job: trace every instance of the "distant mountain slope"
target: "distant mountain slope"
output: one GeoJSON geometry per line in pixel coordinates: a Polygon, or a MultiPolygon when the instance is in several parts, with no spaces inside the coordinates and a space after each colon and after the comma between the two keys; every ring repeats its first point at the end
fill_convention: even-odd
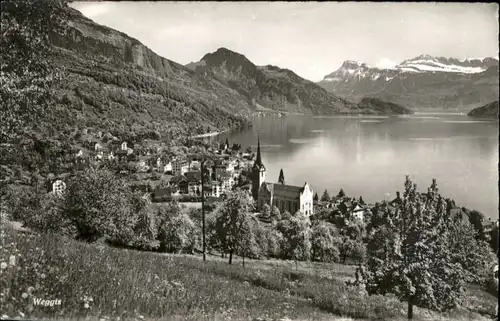
{"type": "Polygon", "coordinates": [[[247,102],[254,106],[277,111],[312,114],[323,114],[360,112],[356,105],[327,92],[316,84],[300,77],[290,70],[272,66],[256,66],[243,55],[224,48],[219,48],[216,52],[207,54],[198,62],[186,65],[198,74],[215,77],[221,83],[232,88],[246,98],[247,102]]]}
{"type": "Polygon", "coordinates": [[[488,104],[474,109],[468,113],[468,116],[482,118],[497,118],[498,120],[499,114],[499,101],[495,101],[488,104]]]}
{"type": "Polygon", "coordinates": [[[153,128],[173,137],[241,125],[244,121],[243,117],[250,114],[253,108],[243,98],[239,93],[210,78],[200,76],[181,65],[159,56],[138,41],[123,33],[98,24],[87,18],[75,9],[68,8],[69,17],[68,22],[70,29],[66,36],[53,35],[51,40],[56,47],[60,48],[58,56],[54,57],[54,62],[65,67],[65,82],[57,90],[61,97],[61,124],[84,124],[108,128],[126,125],[141,128],[153,128]]]}
{"type": "Polygon", "coordinates": [[[396,104],[388,102],[382,101],[380,99],[368,97],[364,97],[358,104],[359,108],[370,109],[374,111],[374,113],[388,115],[412,114],[414,113],[412,110],[396,104]]]}
{"type": "Polygon", "coordinates": [[[383,69],[372,67],[356,61],[347,61],[337,70],[327,75],[318,84],[327,90],[341,97],[357,102],[366,96],[374,97],[406,106],[416,109],[425,108],[446,108],[462,110],[467,110],[497,99],[499,95],[498,88],[499,83],[498,60],[494,58],[460,60],[451,58],[437,57],[423,55],[409,59],[390,69],[383,69]]]}

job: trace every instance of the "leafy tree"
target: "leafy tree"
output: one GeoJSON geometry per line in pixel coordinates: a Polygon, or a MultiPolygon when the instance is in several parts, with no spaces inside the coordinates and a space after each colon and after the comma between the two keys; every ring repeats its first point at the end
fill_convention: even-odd
{"type": "Polygon", "coordinates": [[[368,255],[367,270],[365,276],[366,290],[371,294],[380,294],[393,293],[400,299],[408,302],[408,319],[413,318],[413,305],[439,310],[453,308],[458,304],[461,292],[465,281],[463,276],[467,274],[467,265],[461,253],[453,253],[453,248],[457,247],[454,235],[457,231],[454,220],[448,214],[446,210],[446,202],[439,194],[435,179],[426,194],[422,194],[417,191],[417,186],[407,177],[405,183],[405,191],[395,212],[386,211],[385,223],[379,227],[374,229],[368,239],[368,255]]]}
{"type": "Polygon", "coordinates": [[[78,235],[75,224],[72,221],[65,213],[64,208],[64,197],[51,194],[44,194],[36,191],[30,192],[22,190],[14,196],[19,202],[14,214],[14,219],[20,220],[24,226],[38,231],[42,231],[48,233],[54,233],[67,236],[73,238],[78,235]]]}
{"type": "Polygon", "coordinates": [[[158,248],[160,244],[158,240],[158,233],[159,229],[158,224],[158,218],[153,212],[148,209],[144,198],[139,198],[136,193],[133,198],[136,198],[133,202],[136,208],[138,217],[137,222],[134,228],[134,240],[133,247],[139,249],[150,250],[158,248]]]}
{"type": "Polygon", "coordinates": [[[360,205],[365,205],[366,204],[363,199],[362,196],[360,196],[358,202],[360,205]]]}
{"type": "Polygon", "coordinates": [[[346,195],[342,188],[341,188],[338,194],[337,193],[337,197],[342,198],[346,196],[346,195]]]}
{"type": "Polygon", "coordinates": [[[138,213],[145,204],[136,200],[141,196],[135,196],[126,185],[125,182],[115,177],[114,174],[106,170],[95,170],[90,169],[77,173],[67,184],[64,208],[69,218],[76,226],[78,233],[77,238],[89,241],[94,241],[101,237],[105,236],[112,242],[123,244],[129,244],[134,238],[134,230],[138,222],[138,213]]]}
{"type": "Polygon", "coordinates": [[[283,171],[284,170],[280,169],[279,177],[278,179],[278,183],[282,184],[283,185],[285,184],[285,180],[283,171]]]}
{"type": "Polygon", "coordinates": [[[332,224],[327,222],[322,221],[318,221],[318,223],[314,224],[312,228],[311,239],[311,253],[312,259],[316,261],[329,262],[338,262],[340,254],[339,250],[338,237],[338,231],[336,227],[332,224]]]}
{"type": "Polygon", "coordinates": [[[290,212],[286,210],[281,214],[281,220],[290,220],[290,219],[292,216],[290,212]]]}
{"type": "Polygon", "coordinates": [[[227,197],[224,202],[220,203],[215,210],[216,216],[216,233],[222,248],[224,252],[229,253],[229,264],[232,264],[232,256],[239,248],[242,235],[246,232],[246,220],[249,220],[251,210],[253,205],[253,200],[247,192],[240,190],[236,190],[228,193],[227,197]]]}
{"type": "Polygon", "coordinates": [[[490,241],[490,245],[494,252],[495,253],[496,253],[498,257],[499,253],[499,232],[498,221],[493,227],[490,233],[489,232],[490,241]]]}
{"type": "Polygon", "coordinates": [[[266,247],[267,251],[266,253],[268,257],[278,258],[281,257],[281,249],[280,244],[282,244],[283,240],[283,236],[279,231],[274,228],[271,229],[261,228],[265,230],[265,239],[267,243],[266,247]]]}
{"type": "Polygon", "coordinates": [[[316,192],[313,198],[313,201],[318,201],[319,199],[318,195],[316,192]]]}
{"type": "MultiPolygon", "coordinates": [[[[66,19],[63,8],[66,1],[48,0],[29,0],[23,1],[3,0],[0,7],[2,12],[0,45],[2,49],[0,53],[1,69],[0,81],[2,85],[0,91],[0,142],[12,142],[23,136],[25,132],[40,126],[48,120],[48,116],[53,115],[52,110],[55,99],[53,91],[54,86],[61,78],[61,69],[50,60],[55,51],[50,41],[50,36],[57,34],[64,34],[67,29],[66,19]]],[[[50,121],[46,123],[54,123],[50,121]]]]}
{"type": "Polygon", "coordinates": [[[280,211],[277,206],[273,206],[270,215],[271,219],[275,221],[280,221],[281,219],[281,215],[280,211]]]}
{"type": "Polygon", "coordinates": [[[311,232],[309,219],[300,212],[299,215],[291,216],[278,222],[276,228],[283,236],[283,241],[281,246],[284,257],[288,259],[293,259],[296,263],[296,269],[297,267],[297,261],[309,260],[311,248],[310,237],[311,232]]]}
{"type": "Polygon", "coordinates": [[[271,214],[271,209],[269,205],[268,204],[264,204],[264,206],[262,208],[261,212],[261,216],[264,218],[270,218],[271,214]]]}
{"type": "Polygon", "coordinates": [[[259,246],[256,239],[255,234],[259,229],[259,222],[252,217],[247,217],[243,222],[241,230],[241,235],[238,244],[238,253],[242,258],[242,262],[243,268],[245,265],[245,257],[252,258],[258,257],[260,251],[259,246]]]}
{"type": "Polygon", "coordinates": [[[484,285],[488,282],[491,271],[496,260],[495,255],[486,241],[477,238],[477,231],[471,223],[466,217],[458,217],[451,223],[453,224],[450,233],[450,250],[453,262],[461,265],[465,272],[462,277],[466,282],[484,285]]]}
{"type": "Polygon", "coordinates": [[[472,225],[476,233],[476,238],[479,240],[486,241],[487,237],[485,232],[484,225],[485,218],[483,214],[477,211],[473,210],[471,211],[467,211],[467,215],[469,219],[470,224],[472,225]]]}
{"type": "Polygon", "coordinates": [[[328,193],[326,189],[325,190],[321,198],[321,201],[329,201],[331,199],[329,194],[328,193]]]}
{"type": "Polygon", "coordinates": [[[178,214],[172,217],[161,226],[160,240],[165,246],[165,248],[168,252],[183,253],[183,252],[192,254],[197,244],[198,237],[199,234],[195,224],[191,218],[186,213],[180,212],[178,214]]]}
{"type": "Polygon", "coordinates": [[[346,236],[351,239],[357,241],[361,241],[363,238],[365,234],[365,227],[363,223],[355,221],[356,222],[351,222],[348,226],[344,227],[343,230],[346,236]]]}
{"type": "Polygon", "coordinates": [[[364,243],[360,240],[356,240],[348,237],[344,237],[339,240],[339,248],[340,256],[342,264],[346,263],[347,257],[355,261],[362,262],[364,261],[366,253],[366,249],[364,243]]]}

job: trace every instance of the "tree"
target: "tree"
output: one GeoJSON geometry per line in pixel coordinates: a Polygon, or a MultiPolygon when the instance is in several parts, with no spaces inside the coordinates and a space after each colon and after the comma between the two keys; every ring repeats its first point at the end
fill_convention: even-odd
{"type": "Polygon", "coordinates": [[[487,238],[484,227],[484,223],[485,219],[483,214],[477,211],[473,210],[471,211],[466,211],[470,224],[472,225],[476,232],[476,238],[479,240],[485,241],[488,239],[487,238]]]}
{"type": "Polygon", "coordinates": [[[489,234],[490,240],[490,246],[497,255],[498,258],[499,254],[499,230],[498,221],[493,227],[489,234]]]}
{"type": "Polygon", "coordinates": [[[67,184],[67,188],[65,194],[65,200],[64,209],[69,218],[75,225],[78,232],[77,238],[88,241],[94,241],[101,237],[106,236],[111,242],[122,244],[130,244],[134,238],[134,230],[139,220],[138,213],[145,204],[139,201],[140,196],[134,195],[123,180],[116,178],[113,173],[107,170],[97,170],[90,169],[77,173],[67,184]]]}
{"type": "Polygon", "coordinates": [[[329,201],[330,199],[330,195],[329,195],[327,190],[325,188],[325,190],[321,198],[321,201],[329,201]]]}
{"type": "Polygon", "coordinates": [[[342,198],[346,196],[346,195],[342,188],[341,188],[338,194],[337,193],[337,197],[342,198]]]}
{"type": "Polygon", "coordinates": [[[285,184],[285,180],[283,171],[284,170],[280,169],[279,177],[278,179],[278,183],[282,184],[283,185],[285,184]]]}
{"type": "Polygon", "coordinates": [[[236,190],[228,193],[227,197],[224,202],[219,203],[219,204],[215,210],[216,218],[216,233],[222,248],[227,253],[229,253],[229,264],[231,264],[233,253],[238,250],[242,237],[246,231],[246,220],[250,219],[249,213],[251,212],[253,201],[249,194],[245,191],[240,190],[236,190]]]}
{"type": "Polygon", "coordinates": [[[7,0],[1,2],[1,9],[2,13],[0,46],[2,49],[0,53],[1,69],[0,81],[2,85],[0,91],[0,142],[13,142],[23,136],[25,132],[41,125],[55,123],[47,116],[54,116],[53,107],[55,100],[53,89],[56,84],[61,78],[61,71],[59,66],[51,61],[54,51],[50,41],[52,35],[65,33],[67,28],[66,20],[63,8],[66,1],[50,0],[29,0],[23,1],[7,0]]]}
{"type": "Polygon", "coordinates": [[[339,242],[339,252],[342,264],[346,263],[347,257],[355,261],[363,262],[365,258],[366,250],[364,243],[360,240],[356,240],[345,236],[345,237],[339,239],[338,244],[339,242]]]}
{"type": "Polygon", "coordinates": [[[365,205],[365,203],[362,197],[363,196],[360,196],[358,202],[360,205],[365,205]]]}
{"type": "Polygon", "coordinates": [[[281,220],[289,220],[292,216],[290,212],[286,210],[282,213],[281,214],[281,220]]]}
{"type": "Polygon", "coordinates": [[[158,220],[157,216],[153,212],[149,210],[145,203],[145,199],[136,194],[132,197],[136,199],[132,202],[135,204],[138,217],[137,222],[134,228],[134,233],[135,235],[133,244],[132,244],[134,248],[145,250],[150,250],[158,248],[160,244],[158,240],[158,220]]]}
{"type": "Polygon", "coordinates": [[[192,254],[197,244],[197,240],[199,239],[199,234],[195,224],[191,218],[186,213],[180,212],[162,224],[160,235],[160,240],[164,245],[165,249],[169,252],[181,253],[184,252],[192,254]]]}
{"type": "Polygon", "coordinates": [[[338,262],[340,254],[339,250],[338,237],[338,231],[336,227],[332,224],[327,222],[322,221],[318,221],[318,223],[314,224],[312,228],[311,239],[311,252],[312,260],[324,262],[338,262]]]}
{"type": "Polygon", "coordinates": [[[310,220],[299,212],[301,215],[291,216],[278,222],[276,228],[283,236],[283,241],[281,245],[282,251],[285,258],[294,260],[297,268],[297,261],[308,260],[310,257],[311,246],[310,239],[310,220]]]}
{"type": "Polygon", "coordinates": [[[495,255],[486,241],[477,238],[477,232],[475,228],[466,217],[457,217],[452,223],[452,228],[450,232],[450,250],[453,262],[461,265],[465,272],[462,277],[466,282],[486,285],[489,279],[493,265],[497,260],[495,255]]]}
{"type": "Polygon", "coordinates": [[[393,293],[401,300],[408,301],[408,319],[413,318],[413,304],[437,310],[443,310],[456,307],[465,281],[463,277],[468,272],[464,266],[464,258],[453,254],[454,242],[454,219],[446,212],[446,201],[439,195],[436,180],[433,180],[432,184],[427,193],[423,194],[417,191],[417,186],[407,177],[405,183],[405,191],[395,212],[386,212],[385,223],[379,227],[374,229],[368,239],[368,254],[367,269],[365,277],[366,288],[369,294],[380,294],[393,293]]]}
{"type": "Polygon", "coordinates": [[[270,216],[272,220],[276,221],[280,221],[281,219],[281,215],[280,211],[277,206],[273,206],[271,210],[270,216]]]}
{"type": "Polygon", "coordinates": [[[243,222],[240,238],[238,244],[238,253],[242,258],[242,262],[243,268],[245,265],[245,257],[252,258],[258,257],[260,249],[256,240],[255,234],[259,229],[259,224],[256,219],[251,217],[247,217],[243,222]]]}
{"type": "Polygon", "coordinates": [[[14,220],[18,220],[22,222],[24,226],[38,231],[42,231],[46,233],[54,233],[67,236],[73,238],[77,236],[78,232],[75,225],[72,221],[66,214],[64,210],[64,197],[58,195],[44,194],[38,191],[28,192],[30,191],[21,190],[17,192],[9,195],[8,204],[10,208],[9,212],[14,220]]]}
{"type": "Polygon", "coordinates": [[[268,204],[264,204],[262,208],[261,213],[260,213],[262,217],[267,219],[271,217],[271,209],[269,205],[268,204]]]}
{"type": "Polygon", "coordinates": [[[313,198],[313,201],[317,202],[319,199],[318,195],[316,192],[313,198]]]}

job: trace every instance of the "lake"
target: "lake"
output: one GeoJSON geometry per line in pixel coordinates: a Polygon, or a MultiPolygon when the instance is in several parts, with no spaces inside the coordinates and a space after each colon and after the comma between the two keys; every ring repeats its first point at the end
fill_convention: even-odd
{"type": "Polygon", "coordinates": [[[410,175],[418,185],[420,191],[425,191],[435,177],[442,196],[454,199],[458,205],[477,210],[494,219],[498,219],[498,137],[499,125],[497,120],[476,120],[460,114],[418,113],[413,115],[397,117],[355,116],[318,117],[310,116],[293,116],[254,118],[252,128],[237,132],[221,134],[217,139],[229,139],[230,143],[239,143],[244,148],[251,146],[256,149],[258,132],[260,136],[263,162],[267,169],[267,180],[276,182],[281,168],[287,184],[303,185],[306,180],[320,197],[326,188],[331,196],[336,195],[341,188],[350,196],[357,198],[361,195],[366,202],[373,203],[377,201],[394,199],[397,191],[403,191],[405,175],[410,175]]]}

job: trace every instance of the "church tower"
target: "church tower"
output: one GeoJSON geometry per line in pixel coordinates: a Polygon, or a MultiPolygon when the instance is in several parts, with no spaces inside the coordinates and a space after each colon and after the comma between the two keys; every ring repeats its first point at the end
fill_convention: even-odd
{"type": "Polygon", "coordinates": [[[253,176],[252,183],[252,195],[253,197],[257,202],[258,198],[258,192],[261,185],[265,182],[266,176],[266,169],[262,162],[261,156],[260,145],[260,138],[258,135],[258,142],[256,159],[253,166],[252,171],[253,176]]]}

